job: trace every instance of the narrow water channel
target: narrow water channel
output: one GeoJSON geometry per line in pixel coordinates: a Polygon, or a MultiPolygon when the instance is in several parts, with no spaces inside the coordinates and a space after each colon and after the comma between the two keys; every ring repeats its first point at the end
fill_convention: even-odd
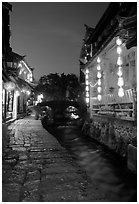
{"type": "Polygon", "coordinates": [[[100,185],[109,196],[110,194],[110,200],[113,202],[137,202],[137,176],[128,170],[126,165],[126,161],[117,155],[107,149],[94,140],[87,138],[80,134],[80,130],[75,127],[67,127],[59,126],[56,130],[51,132],[57,139],[61,145],[68,149],[70,153],[75,159],[78,164],[85,170],[88,177],[91,181],[100,185]]]}

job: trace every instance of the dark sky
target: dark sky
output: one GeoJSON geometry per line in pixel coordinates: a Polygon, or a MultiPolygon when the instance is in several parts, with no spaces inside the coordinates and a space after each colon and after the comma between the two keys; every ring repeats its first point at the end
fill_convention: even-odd
{"type": "Polygon", "coordinates": [[[83,37],[84,39],[85,30],[84,23],[92,27],[95,27],[102,16],[104,12],[108,6],[109,2],[19,2],[11,2],[13,9],[10,16],[11,34],[12,32],[11,41],[11,46],[13,51],[21,55],[26,55],[26,60],[30,66],[35,68],[34,75],[37,81],[41,76],[56,72],[60,74],[64,72],[65,74],[72,73],[79,75],[79,58],[82,42],[83,37]]]}

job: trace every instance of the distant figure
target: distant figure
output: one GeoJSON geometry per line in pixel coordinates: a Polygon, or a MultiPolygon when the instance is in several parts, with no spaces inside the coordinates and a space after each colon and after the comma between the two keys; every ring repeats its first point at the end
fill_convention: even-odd
{"type": "Polygon", "coordinates": [[[38,106],[36,105],[32,107],[32,111],[35,115],[35,119],[38,120],[41,114],[41,108],[38,106]]]}

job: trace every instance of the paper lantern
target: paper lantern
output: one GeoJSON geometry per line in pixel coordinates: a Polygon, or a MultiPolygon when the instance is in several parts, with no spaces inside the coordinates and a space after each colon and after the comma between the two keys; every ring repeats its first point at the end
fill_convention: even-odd
{"type": "Polygon", "coordinates": [[[15,89],[15,83],[13,82],[8,82],[4,83],[4,88],[9,91],[11,91],[15,89]]]}

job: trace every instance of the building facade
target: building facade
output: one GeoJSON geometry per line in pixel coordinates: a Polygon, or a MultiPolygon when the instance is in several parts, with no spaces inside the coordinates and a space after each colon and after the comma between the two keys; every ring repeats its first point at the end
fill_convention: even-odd
{"type": "Polygon", "coordinates": [[[128,153],[128,148],[130,144],[136,147],[137,125],[137,2],[132,3],[130,2],[122,3],[116,2],[118,3],[110,3],[109,6],[97,25],[95,29],[86,26],[86,33],[80,56],[80,71],[84,77],[84,81],[81,80],[85,87],[84,94],[92,122],[90,128],[90,136],[96,139],[124,157],[126,157],[128,153]]]}
{"type": "Polygon", "coordinates": [[[18,113],[26,113],[27,99],[31,92],[31,90],[34,88],[30,85],[33,81],[33,69],[29,67],[25,61],[25,56],[21,56],[18,54],[12,51],[12,49],[10,46],[10,12],[12,11],[12,7],[9,3],[3,2],[2,5],[2,121],[4,122],[10,119],[16,119],[18,115],[18,113]]]}

